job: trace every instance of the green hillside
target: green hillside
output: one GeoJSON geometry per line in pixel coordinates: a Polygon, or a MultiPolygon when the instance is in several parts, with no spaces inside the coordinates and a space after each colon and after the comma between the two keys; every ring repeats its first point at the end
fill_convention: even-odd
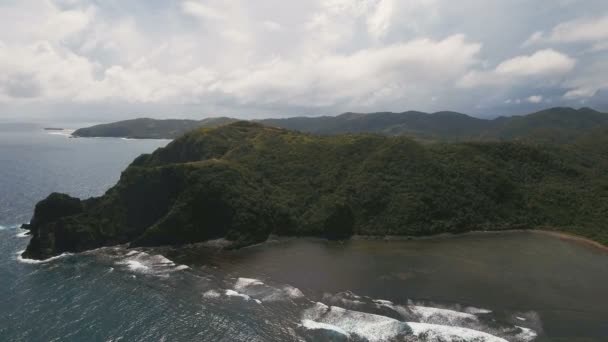
{"type": "Polygon", "coordinates": [[[141,118],[116,122],[107,124],[103,124],[76,130],[72,135],[78,137],[120,137],[136,139],[174,139],[187,132],[197,128],[208,127],[215,127],[227,124],[237,120],[223,117],[218,118],[210,118],[198,121],[194,120],[172,119],[161,120],[146,118],[141,118]]]}
{"type": "Polygon", "coordinates": [[[25,253],[27,257],[44,258],[67,251],[80,251],[101,246],[131,242],[134,247],[189,243],[224,237],[234,242],[235,247],[263,241],[271,234],[320,236],[342,238],[355,234],[421,236],[447,232],[456,233],[474,230],[497,230],[515,228],[544,228],[576,233],[606,244],[608,240],[608,146],[605,131],[597,131],[566,145],[529,144],[518,142],[478,142],[421,144],[405,137],[368,134],[318,136],[244,122],[192,131],[151,154],[138,157],[123,173],[119,182],[103,196],[82,201],[56,193],[39,203],[30,226],[33,237],[25,253]]]}

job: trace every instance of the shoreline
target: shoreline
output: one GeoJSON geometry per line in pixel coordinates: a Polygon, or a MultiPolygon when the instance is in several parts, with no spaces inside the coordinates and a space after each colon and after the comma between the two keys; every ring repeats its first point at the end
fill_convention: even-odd
{"type": "Polygon", "coordinates": [[[578,235],[557,230],[541,229],[510,229],[506,230],[483,230],[471,231],[457,234],[453,233],[443,233],[425,236],[388,235],[354,235],[349,239],[354,240],[373,240],[396,241],[417,241],[439,239],[453,238],[462,236],[473,235],[498,234],[503,233],[532,233],[545,235],[564,240],[571,241],[590,246],[602,251],[608,253],[608,246],[594,240],[578,235]]]}
{"type": "MultiPolygon", "coordinates": [[[[471,231],[457,234],[453,233],[442,233],[433,235],[423,236],[391,235],[354,235],[344,241],[370,240],[384,241],[388,242],[393,241],[417,241],[463,237],[474,235],[501,234],[502,233],[531,233],[554,237],[561,240],[570,241],[591,247],[608,254],[608,246],[585,237],[560,231],[544,229],[511,229],[507,230],[471,231]]],[[[254,247],[270,243],[302,238],[314,238],[327,241],[331,241],[324,238],[309,236],[284,236],[270,235],[268,239],[262,242],[255,244],[241,247],[236,249],[242,249],[254,247]]],[[[217,239],[197,243],[187,244],[178,248],[184,247],[189,248],[207,247],[214,248],[225,249],[227,241],[224,239],[217,239]]],[[[45,259],[27,259],[20,256],[24,251],[18,253],[21,262],[32,263],[45,263],[59,258],[59,257],[89,252],[90,250],[74,253],[65,253],[45,259]]],[[[154,246],[149,248],[159,250],[166,248],[175,248],[175,246],[154,246]]],[[[18,237],[29,237],[28,231],[24,229],[23,236],[18,237]]],[[[117,247],[115,246],[104,246],[95,249],[111,247],[117,247]]],[[[117,246],[129,246],[127,244],[117,246]]]]}

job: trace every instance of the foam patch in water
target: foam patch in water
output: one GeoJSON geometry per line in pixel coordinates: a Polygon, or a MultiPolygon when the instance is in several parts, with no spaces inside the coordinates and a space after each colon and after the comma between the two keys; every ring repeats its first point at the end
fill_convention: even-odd
{"type": "MultiPolygon", "coordinates": [[[[387,300],[375,299],[359,296],[347,291],[333,295],[325,294],[322,300],[334,306],[330,306],[320,303],[305,312],[301,319],[308,319],[318,322],[335,325],[345,331],[367,339],[366,331],[360,327],[354,330],[350,328],[354,323],[346,322],[339,318],[344,309],[348,312],[342,316],[358,319],[362,319],[361,324],[368,325],[369,329],[375,331],[379,321],[386,320],[383,326],[395,336],[399,337],[403,334],[395,322],[407,323],[411,330],[410,334],[423,340],[438,341],[501,341],[526,342],[534,340],[537,336],[536,330],[520,327],[514,324],[516,318],[505,317],[498,319],[493,315],[491,310],[455,305],[455,309],[425,305],[417,305],[411,302],[406,305],[399,305],[387,300]]],[[[519,313],[517,317],[530,317],[530,322],[525,323],[531,327],[541,329],[540,320],[534,313],[519,313]]]]}
{"type": "Polygon", "coordinates": [[[507,340],[482,332],[460,327],[446,326],[432,324],[408,322],[408,325],[412,331],[413,335],[425,341],[460,342],[460,341],[499,342],[508,342],[507,340]]]}
{"type": "MultiPolygon", "coordinates": [[[[310,309],[304,312],[302,323],[309,321],[320,323],[334,327],[334,330],[344,331],[349,335],[364,339],[371,342],[376,341],[386,341],[411,335],[411,330],[407,324],[391,318],[374,314],[350,310],[334,306],[327,306],[321,303],[318,303],[310,309]]],[[[308,326],[302,324],[303,329],[308,326]]]]}
{"type": "Polygon", "coordinates": [[[117,265],[125,266],[131,272],[166,277],[171,273],[188,269],[189,267],[185,265],[177,265],[172,261],[161,255],[151,255],[145,252],[134,250],[132,250],[120,256],[120,253],[125,250],[115,249],[112,252],[119,253],[118,258],[122,259],[116,262],[117,265]]]}
{"type": "Polygon", "coordinates": [[[251,297],[245,294],[243,294],[233,290],[226,290],[225,293],[226,296],[231,297],[238,297],[248,301],[249,299],[250,301],[251,297]]]}
{"type": "Polygon", "coordinates": [[[0,230],[16,229],[20,227],[20,225],[10,225],[6,226],[4,225],[0,225],[0,230]]]}
{"type": "Polygon", "coordinates": [[[51,262],[73,255],[72,253],[64,253],[60,255],[46,259],[42,260],[38,260],[25,258],[22,255],[24,251],[23,249],[23,251],[19,251],[17,254],[17,261],[28,264],[43,264],[51,262]]]}
{"type": "Polygon", "coordinates": [[[21,230],[21,232],[16,235],[16,237],[21,238],[28,238],[30,237],[29,230],[21,230]]]}
{"type": "Polygon", "coordinates": [[[234,284],[233,289],[263,302],[267,302],[286,301],[304,298],[304,294],[298,289],[288,285],[284,285],[276,287],[268,285],[258,279],[244,278],[238,278],[234,284]]]}
{"type": "Polygon", "coordinates": [[[66,129],[62,130],[51,130],[47,131],[47,134],[52,135],[58,135],[60,136],[71,137],[75,130],[71,129],[66,129]]]}
{"type": "Polygon", "coordinates": [[[324,323],[321,323],[306,319],[301,322],[302,329],[307,337],[312,340],[324,338],[328,340],[335,341],[342,339],[347,341],[350,337],[349,333],[336,326],[324,323]]]}
{"type": "Polygon", "coordinates": [[[214,299],[218,298],[222,295],[217,291],[215,290],[209,290],[202,294],[204,298],[214,299]]]}

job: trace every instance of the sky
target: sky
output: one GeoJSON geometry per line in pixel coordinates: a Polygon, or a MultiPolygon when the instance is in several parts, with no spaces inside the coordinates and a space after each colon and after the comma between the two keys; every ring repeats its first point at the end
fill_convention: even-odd
{"type": "Polygon", "coordinates": [[[333,115],[348,111],[361,112],[421,110],[426,111],[454,110],[480,117],[521,114],[553,106],[591,107],[608,112],[608,0],[173,0],[0,0],[0,121],[73,120],[84,122],[100,122],[137,117],[176,118],[201,118],[220,115],[246,118],[333,115]]]}

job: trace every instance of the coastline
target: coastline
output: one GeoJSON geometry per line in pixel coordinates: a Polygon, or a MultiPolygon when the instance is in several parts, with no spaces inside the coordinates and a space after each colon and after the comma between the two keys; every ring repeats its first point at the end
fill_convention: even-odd
{"type": "Polygon", "coordinates": [[[557,238],[563,240],[571,241],[593,247],[606,253],[608,253],[608,245],[605,245],[597,241],[578,235],[557,230],[541,229],[510,229],[506,230],[485,230],[471,231],[457,234],[451,233],[442,233],[433,235],[423,236],[384,235],[380,235],[376,236],[372,235],[354,235],[350,238],[353,240],[374,240],[397,241],[414,241],[451,238],[462,236],[473,235],[509,233],[531,233],[540,234],[557,238]]]}

